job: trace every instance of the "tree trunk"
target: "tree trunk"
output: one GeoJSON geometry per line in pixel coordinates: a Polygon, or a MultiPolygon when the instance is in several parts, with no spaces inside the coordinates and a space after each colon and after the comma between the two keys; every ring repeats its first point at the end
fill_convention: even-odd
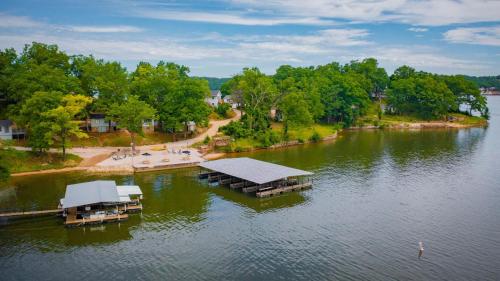
{"type": "Polygon", "coordinates": [[[135,136],[134,132],[130,132],[131,134],[131,140],[132,154],[136,153],[135,152],[135,136]]]}
{"type": "Polygon", "coordinates": [[[66,155],[66,148],[65,141],[65,137],[62,137],[61,139],[62,151],[62,153],[63,151],[62,156],[64,162],[66,155]]]}

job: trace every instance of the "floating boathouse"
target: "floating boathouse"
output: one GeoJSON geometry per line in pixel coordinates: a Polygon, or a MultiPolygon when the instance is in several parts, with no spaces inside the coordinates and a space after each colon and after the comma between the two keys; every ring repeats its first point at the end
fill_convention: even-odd
{"type": "Polygon", "coordinates": [[[243,157],[241,158],[232,158],[203,162],[198,165],[204,169],[209,170],[209,172],[202,172],[198,175],[200,179],[207,179],[209,183],[217,182],[221,185],[226,185],[233,189],[240,189],[245,193],[254,193],[258,197],[268,197],[292,191],[305,189],[312,186],[312,181],[310,177],[314,173],[280,165],[244,157],[243,157]]]}
{"type": "Polygon", "coordinates": [[[63,215],[66,225],[79,225],[117,221],[126,220],[130,211],[142,210],[142,205],[140,201],[142,198],[142,192],[139,187],[134,185],[128,186],[117,186],[114,181],[93,181],[83,183],[68,185],[66,189],[65,197],[60,200],[60,207],[63,211],[63,215]]]}

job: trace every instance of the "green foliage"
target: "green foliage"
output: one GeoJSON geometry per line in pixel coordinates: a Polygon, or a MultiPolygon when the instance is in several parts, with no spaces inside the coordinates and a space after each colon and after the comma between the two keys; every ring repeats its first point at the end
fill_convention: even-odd
{"type": "MultiPolygon", "coordinates": [[[[221,92],[222,92],[221,88],[223,84],[229,80],[231,79],[229,78],[224,78],[206,77],[193,77],[195,78],[204,79],[202,80],[207,80],[209,85],[210,90],[221,90],[221,92]]],[[[223,94],[224,96],[224,93],[223,94]]]]}
{"type": "Polygon", "coordinates": [[[314,131],[312,135],[309,140],[313,142],[319,142],[321,139],[321,137],[319,133],[315,131],[314,131]]]}
{"type": "Polygon", "coordinates": [[[271,130],[268,130],[264,132],[259,134],[256,138],[259,143],[260,143],[260,147],[268,147],[281,141],[280,135],[276,132],[271,130]]]}
{"type": "Polygon", "coordinates": [[[232,121],[227,125],[219,128],[219,132],[220,131],[226,135],[231,136],[237,139],[240,138],[244,138],[249,136],[253,133],[241,122],[237,121],[232,121]]]}
{"type": "MultiPolygon", "coordinates": [[[[10,178],[10,170],[8,166],[7,165],[6,160],[2,159],[2,155],[0,155],[0,182],[3,181],[5,181],[10,178]]],[[[0,151],[4,149],[0,148],[0,151]]]]}
{"type": "Polygon", "coordinates": [[[204,143],[205,145],[210,143],[210,139],[211,140],[209,136],[207,135],[203,141],[203,145],[204,143]]]}
{"type": "Polygon", "coordinates": [[[224,104],[219,104],[215,109],[216,113],[220,116],[224,118],[226,118],[228,117],[228,113],[231,108],[231,105],[226,103],[222,103],[224,104]]]}
{"type": "Polygon", "coordinates": [[[155,66],[148,63],[142,62],[138,65],[136,69],[131,75],[131,82],[130,89],[132,94],[137,96],[155,109],[165,130],[175,132],[179,130],[185,129],[187,122],[193,121],[198,124],[202,125],[206,125],[208,121],[208,116],[211,110],[204,100],[209,94],[209,90],[207,80],[192,78],[188,76],[189,70],[187,67],[171,63],[166,63],[161,61],[155,66]]]}
{"type": "Polygon", "coordinates": [[[415,114],[424,119],[433,119],[442,117],[451,111],[457,110],[456,98],[448,88],[446,84],[438,79],[436,79],[430,75],[419,75],[413,77],[405,78],[392,81],[391,86],[387,94],[388,100],[388,104],[395,113],[400,114],[415,114]]]}
{"type": "Polygon", "coordinates": [[[113,104],[108,113],[109,113],[108,119],[112,120],[117,122],[119,128],[127,129],[130,133],[132,146],[132,149],[135,149],[135,134],[143,135],[142,127],[144,120],[150,119],[154,119],[156,114],[156,110],[145,102],[140,100],[135,96],[129,96],[127,100],[122,104],[113,104]]]}
{"type": "Polygon", "coordinates": [[[129,90],[128,75],[126,69],[117,62],[107,62],[101,59],[97,60],[92,56],[83,56],[79,55],[72,58],[71,70],[73,75],[80,80],[81,87],[87,96],[95,98],[96,102],[93,106],[93,111],[102,112],[106,113],[108,108],[113,104],[117,103],[121,103],[124,101],[129,90]]]}
{"type": "Polygon", "coordinates": [[[92,99],[82,95],[67,95],[62,98],[61,103],[58,107],[54,108],[42,113],[43,121],[41,124],[47,129],[44,136],[48,141],[50,145],[57,141],[60,145],[62,149],[62,156],[64,161],[66,155],[66,149],[69,145],[68,140],[70,137],[83,138],[88,138],[87,134],[81,131],[78,124],[78,121],[74,121],[75,117],[89,104],[91,103],[92,99]]]}
{"type": "Polygon", "coordinates": [[[487,88],[494,87],[498,89],[500,89],[500,75],[498,76],[484,76],[480,77],[472,76],[464,76],[465,79],[474,83],[476,87],[483,87],[487,88]]]}

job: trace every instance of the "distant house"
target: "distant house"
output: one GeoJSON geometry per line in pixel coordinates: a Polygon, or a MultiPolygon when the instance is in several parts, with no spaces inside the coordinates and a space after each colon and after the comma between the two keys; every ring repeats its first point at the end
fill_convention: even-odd
{"type": "Polygon", "coordinates": [[[21,129],[17,129],[14,123],[10,120],[0,120],[0,139],[5,140],[19,139],[25,136],[25,131],[21,129]]]}
{"type": "Polygon", "coordinates": [[[187,122],[187,130],[190,132],[195,132],[196,130],[196,123],[194,121],[191,121],[187,122]]]}
{"type": "Polygon", "coordinates": [[[239,103],[234,100],[231,95],[226,95],[223,99],[224,103],[230,104],[233,109],[236,109],[239,105],[239,103]]]}
{"type": "Polygon", "coordinates": [[[482,95],[500,95],[500,90],[499,90],[494,87],[485,88],[487,87],[481,87],[480,90],[482,95]]]}
{"type": "Polygon", "coordinates": [[[142,128],[144,132],[154,132],[157,127],[159,126],[159,122],[156,120],[152,119],[148,119],[143,121],[143,125],[142,128]]]}
{"type": "Polygon", "coordinates": [[[222,100],[222,95],[220,91],[221,90],[211,90],[211,92],[210,97],[206,98],[205,101],[210,105],[214,107],[217,107],[218,105],[222,100]]]}
{"type": "Polygon", "coordinates": [[[106,132],[116,131],[116,124],[115,122],[111,122],[106,120],[106,115],[103,113],[91,113],[90,116],[91,131],[93,132],[97,132],[101,133],[106,132]]]}

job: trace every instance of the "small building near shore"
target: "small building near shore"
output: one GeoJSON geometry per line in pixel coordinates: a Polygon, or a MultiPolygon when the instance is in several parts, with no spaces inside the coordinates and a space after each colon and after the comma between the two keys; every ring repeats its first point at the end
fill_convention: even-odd
{"type": "Polygon", "coordinates": [[[107,132],[116,131],[116,124],[117,123],[106,120],[106,114],[102,113],[91,113],[90,116],[90,121],[91,131],[94,132],[104,133],[107,132]]]}
{"type": "Polygon", "coordinates": [[[204,162],[200,163],[199,166],[210,171],[207,173],[200,173],[200,179],[207,178],[209,182],[217,182],[221,185],[227,185],[232,189],[240,189],[246,193],[254,193],[258,197],[267,197],[280,194],[287,192],[308,188],[312,186],[312,180],[308,177],[314,174],[306,171],[262,161],[244,157],[240,158],[230,158],[204,162]]]}
{"type": "Polygon", "coordinates": [[[19,139],[24,137],[25,135],[25,131],[21,129],[18,129],[15,125],[11,120],[0,120],[0,139],[2,140],[6,140],[19,139]]]}

